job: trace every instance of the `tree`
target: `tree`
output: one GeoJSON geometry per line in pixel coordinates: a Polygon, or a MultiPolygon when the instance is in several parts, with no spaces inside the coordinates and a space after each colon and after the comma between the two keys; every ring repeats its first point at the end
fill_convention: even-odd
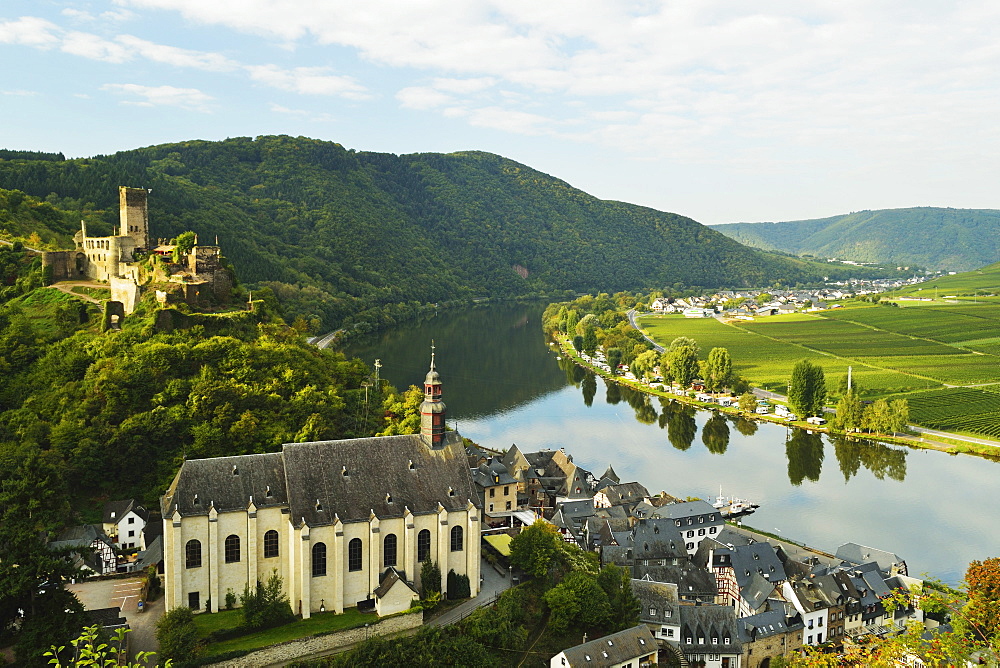
{"type": "Polygon", "coordinates": [[[607,595],[611,610],[610,621],[611,627],[608,631],[615,632],[632,627],[639,623],[640,611],[640,604],[631,587],[631,574],[629,569],[620,567],[614,564],[607,564],[599,570],[597,577],[597,583],[607,595]]]}
{"type": "Polygon", "coordinates": [[[789,405],[796,414],[803,416],[818,415],[822,413],[826,395],[825,379],[823,369],[808,360],[803,359],[796,363],[793,368],[788,398],[789,405]]]}
{"type": "Polygon", "coordinates": [[[541,577],[545,576],[557,555],[558,548],[562,540],[556,527],[546,521],[538,519],[530,526],[521,531],[510,543],[510,558],[511,564],[519,568],[527,574],[536,577],[541,577]]]}
{"type": "Polygon", "coordinates": [[[992,558],[982,561],[972,561],[967,570],[965,580],[967,587],[968,601],[964,610],[964,616],[971,632],[980,639],[991,642],[996,648],[1000,650],[1000,558],[992,558]]]}
{"type": "Polygon", "coordinates": [[[739,396],[738,403],[738,408],[744,412],[755,412],[757,404],[756,396],[752,392],[747,392],[739,396]]]}
{"type": "Polygon", "coordinates": [[[727,348],[716,347],[710,350],[707,360],[706,375],[705,380],[709,388],[713,391],[717,391],[729,386],[732,380],[733,374],[732,361],[729,352],[727,348]]]}
{"type": "Polygon", "coordinates": [[[441,572],[439,567],[436,562],[431,561],[429,554],[421,566],[421,588],[424,599],[428,599],[435,594],[440,594],[441,590],[441,572]]]}
{"type": "Polygon", "coordinates": [[[642,379],[653,375],[659,359],[659,354],[654,350],[649,350],[636,357],[631,366],[632,371],[636,377],[642,379]]]}
{"type": "Polygon", "coordinates": [[[192,609],[185,607],[177,607],[165,613],[157,624],[156,636],[160,647],[160,654],[163,658],[179,662],[190,662],[196,658],[198,649],[197,630],[194,623],[192,609]]]}
{"type": "Polygon", "coordinates": [[[585,572],[575,571],[568,574],[563,581],[544,594],[544,600],[550,610],[549,625],[554,632],[561,633],[573,626],[589,628],[602,625],[608,622],[613,612],[607,595],[597,582],[595,576],[585,572]]]}
{"type": "Polygon", "coordinates": [[[616,373],[618,366],[622,360],[622,350],[617,347],[611,347],[606,350],[606,356],[607,362],[613,373],[616,373]]]}
{"type": "Polygon", "coordinates": [[[836,414],[831,424],[836,428],[848,431],[854,431],[862,427],[864,407],[855,390],[852,388],[845,393],[838,402],[836,409],[836,414]]]}
{"type": "Polygon", "coordinates": [[[590,326],[585,329],[585,332],[583,338],[583,351],[589,355],[593,355],[598,345],[596,333],[596,327],[590,326]]]}
{"type": "Polygon", "coordinates": [[[574,349],[578,352],[582,352],[584,349],[584,337],[581,335],[575,335],[572,341],[574,349]]]}
{"type": "Polygon", "coordinates": [[[892,431],[893,421],[889,404],[886,399],[878,399],[864,409],[862,420],[862,427],[870,432],[881,433],[888,433],[892,431]]]}
{"type": "Polygon", "coordinates": [[[173,260],[174,264],[183,262],[184,257],[188,255],[194,247],[196,240],[196,234],[192,231],[186,231],[177,236],[174,241],[173,260]]]}
{"type": "Polygon", "coordinates": [[[686,337],[676,337],[661,359],[661,369],[666,379],[668,374],[671,381],[675,382],[682,387],[688,387],[693,379],[697,377],[699,370],[698,357],[700,350],[696,342],[686,337]]]}
{"type": "Polygon", "coordinates": [[[448,589],[447,596],[449,600],[458,600],[468,598],[471,596],[470,582],[468,576],[463,574],[457,574],[452,568],[448,573],[447,577],[448,581],[448,589]]]}
{"type": "Polygon", "coordinates": [[[889,406],[891,421],[890,427],[893,432],[903,432],[907,429],[907,425],[909,421],[909,408],[907,399],[897,399],[890,402],[889,406]]]}
{"type": "Polygon", "coordinates": [[[727,422],[724,416],[720,413],[714,413],[705,423],[702,429],[702,440],[708,451],[714,454],[724,454],[727,450],[730,438],[730,430],[727,422]]]}
{"type": "Polygon", "coordinates": [[[291,609],[288,597],[283,590],[283,581],[277,570],[273,569],[272,573],[264,584],[258,579],[253,590],[248,583],[240,600],[244,627],[255,630],[281,625],[294,619],[294,614],[291,609]]]}
{"type": "MultiPolygon", "coordinates": [[[[67,648],[63,646],[54,646],[42,656],[51,657],[48,663],[55,668],[89,666],[97,668],[142,668],[157,666],[154,652],[137,652],[134,663],[127,660],[125,635],[130,629],[119,628],[107,644],[101,641],[98,625],[84,628],[79,637],[71,641],[73,648],[69,653],[74,656],[67,665],[62,663],[62,655],[67,648]]],[[[171,668],[173,662],[168,659],[161,668],[171,668]]]]}

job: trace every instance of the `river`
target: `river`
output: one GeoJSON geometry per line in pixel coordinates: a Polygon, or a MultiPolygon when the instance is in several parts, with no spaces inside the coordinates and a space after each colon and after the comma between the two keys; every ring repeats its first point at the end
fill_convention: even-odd
{"type": "Polygon", "coordinates": [[[611,464],[623,482],[639,481],[653,493],[663,490],[677,497],[714,497],[718,492],[748,498],[762,506],[745,524],[831,552],[847,541],[895,552],[906,560],[912,576],[928,573],[954,585],[962,579],[968,562],[1000,555],[1000,527],[986,510],[1000,465],[980,458],[831,438],[774,424],[740,421],[689,408],[610,384],[559,357],[541,332],[541,304],[492,306],[440,314],[351,344],[345,351],[371,364],[380,358],[382,376],[399,388],[423,382],[434,340],[449,425],[483,446],[504,450],[515,444],[524,451],[565,448],[577,464],[599,476],[611,464]]]}

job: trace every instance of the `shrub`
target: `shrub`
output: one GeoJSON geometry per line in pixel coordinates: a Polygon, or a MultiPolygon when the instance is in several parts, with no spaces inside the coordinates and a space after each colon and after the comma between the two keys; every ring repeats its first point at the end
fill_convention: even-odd
{"type": "Polygon", "coordinates": [[[294,616],[287,596],[283,591],[283,581],[275,568],[265,584],[258,580],[253,590],[247,585],[241,598],[243,625],[246,629],[256,630],[278,626],[293,620],[294,616]]]}
{"type": "Polygon", "coordinates": [[[195,626],[191,609],[186,607],[177,607],[167,612],[157,624],[156,636],[160,647],[160,658],[169,659],[179,663],[193,661],[197,654],[197,630],[195,626]]]}

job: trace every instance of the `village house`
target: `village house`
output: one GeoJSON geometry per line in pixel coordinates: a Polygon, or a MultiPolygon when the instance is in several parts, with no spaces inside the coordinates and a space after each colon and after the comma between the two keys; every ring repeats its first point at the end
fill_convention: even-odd
{"type": "Polygon", "coordinates": [[[688,553],[693,556],[696,552],[700,542],[707,537],[715,537],[724,526],[724,521],[719,511],[705,501],[700,500],[666,505],[656,509],[654,513],[654,517],[665,517],[673,520],[675,524],[682,532],[688,553]]]}
{"type": "Polygon", "coordinates": [[[143,534],[149,515],[148,510],[133,499],[108,501],[104,506],[102,525],[105,534],[124,549],[138,548],[142,550],[147,549],[143,534]]]}
{"type": "Polygon", "coordinates": [[[571,668],[575,667],[600,668],[645,668],[658,665],[657,644],[646,625],[640,624],[634,627],[569,648],[552,657],[549,663],[551,668],[571,668]]]}
{"type": "MultiPolygon", "coordinates": [[[[294,611],[306,618],[319,610],[371,609],[385,615],[407,609],[419,586],[420,563],[429,557],[445,575],[452,571],[468,578],[473,597],[480,590],[480,503],[460,434],[445,430],[441,382],[432,357],[431,367],[425,379],[420,434],[285,444],[280,452],[185,461],[160,503],[164,520],[165,608],[181,606],[218,611],[228,591],[237,593],[276,572],[282,579],[294,611]]],[[[447,594],[447,577],[442,578],[443,593],[447,594]]]]}

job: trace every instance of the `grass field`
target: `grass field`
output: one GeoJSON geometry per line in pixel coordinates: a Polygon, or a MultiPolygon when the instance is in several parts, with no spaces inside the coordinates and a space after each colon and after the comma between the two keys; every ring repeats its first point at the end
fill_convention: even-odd
{"type": "MultiPolygon", "coordinates": [[[[853,368],[853,379],[875,396],[938,386],[939,383],[862,363],[842,360],[792,342],[768,338],[771,330],[750,327],[756,323],[742,323],[738,326],[724,324],[715,319],[692,319],[679,316],[654,316],[641,317],[639,324],[656,340],[666,347],[676,336],[687,336],[697,341],[704,359],[712,347],[723,347],[729,350],[737,372],[750,380],[754,385],[783,392],[790,378],[792,368],[798,360],[807,359],[823,367],[825,372],[829,389],[835,390],[850,364],[853,368]]],[[[815,322],[824,322],[810,316],[776,316],[775,323],[811,325],[815,322]]]]}
{"type": "Polygon", "coordinates": [[[899,294],[906,294],[920,296],[937,293],[941,295],[957,295],[983,293],[1000,292],[1000,262],[983,268],[950,276],[943,276],[902,290],[899,294]]]}
{"type": "Polygon", "coordinates": [[[849,365],[853,367],[853,377],[865,398],[903,396],[910,400],[912,421],[933,428],[1000,437],[1000,304],[964,304],[892,308],[864,306],[823,312],[819,315],[798,314],[725,324],[715,319],[691,319],[678,316],[646,316],[638,322],[652,337],[666,347],[676,336],[688,336],[700,343],[703,359],[714,346],[728,348],[737,372],[750,380],[753,385],[783,393],[795,362],[805,358],[824,368],[828,389],[834,394],[849,365]],[[941,385],[976,385],[994,383],[982,388],[946,388],[941,385]]]}

